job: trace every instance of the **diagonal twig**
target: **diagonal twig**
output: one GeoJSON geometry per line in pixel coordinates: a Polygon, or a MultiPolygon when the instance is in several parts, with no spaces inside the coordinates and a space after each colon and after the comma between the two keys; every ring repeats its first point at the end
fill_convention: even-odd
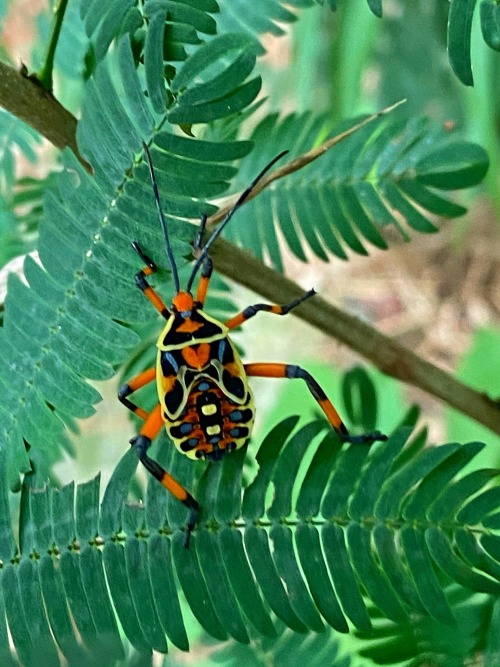
{"type": "MultiPolygon", "coordinates": [[[[348,138],[364,126],[372,122],[382,116],[391,112],[406,102],[406,99],[402,99],[365,118],[351,127],[326,141],[319,146],[312,149],[283,165],[277,168],[260,180],[252,189],[249,195],[245,198],[246,203],[255,197],[273,182],[299,170],[323,155],[331,148],[335,145],[348,138]]],[[[238,197],[236,195],[231,202],[221,208],[207,220],[207,228],[215,226],[229,213],[238,197]]]]}
{"type": "MultiPolygon", "coordinates": [[[[313,302],[305,302],[295,313],[316,327],[339,340],[358,352],[385,373],[418,387],[461,411],[500,435],[500,403],[458,381],[449,374],[419,357],[393,340],[356,318],[330,304],[317,295],[313,302]]],[[[56,100],[30,79],[11,67],[0,62],[0,104],[29,124],[59,148],[70,146],[79,157],[76,142],[76,120],[56,100]],[[45,110],[41,114],[41,103],[45,110]]],[[[303,291],[297,284],[271,269],[249,254],[223,239],[218,238],[212,249],[216,266],[220,272],[266,298],[285,303],[300,295],[303,291]]],[[[377,117],[393,110],[400,102],[368,117],[350,129],[276,170],[255,189],[254,196],[273,181],[295,171],[317,158],[334,145],[377,117]]],[[[210,218],[211,223],[215,224],[224,217],[231,205],[229,205],[210,218]]]]}
{"type": "Polygon", "coordinates": [[[15,116],[28,124],[55,146],[61,149],[69,146],[86,169],[90,171],[90,167],[79,153],[76,138],[77,119],[59,103],[57,99],[48,91],[43,88],[37,80],[28,76],[23,67],[19,70],[0,61],[0,105],[15,116]]]}
{"type": "MultiPolygon", "coordinates": [[[[419,388],[469,416],[500,435],[500,401],[492,399],[484,393],[475,390],[455,378],[450,374],[422,358],[393,339],[381,333],[366,323],[329,303],[319,295],[312,298],[293,311],[295,315],[354,350],[374,364],[380,371],[401,381],[419,388]]],[[[304,290],[296,283],[266,266],[258,259],[227,241],[219,238],[212,247],[212,256],[215,268],[223,274],[275,303],[287,303],[302,295],[304,290]]]]}

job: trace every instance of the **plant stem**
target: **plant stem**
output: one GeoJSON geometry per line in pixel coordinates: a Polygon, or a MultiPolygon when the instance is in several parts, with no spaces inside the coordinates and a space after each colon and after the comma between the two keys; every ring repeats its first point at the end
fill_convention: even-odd
{"type": "MultiPolygon", "coordinates": [[[[403,382],[417,387],[436,397],[500,435],[500,401],[492,399],[484,393],[474,390],[461,382],[445,371],[423,359],[407,348],[357,318],[343,311],[317,295],[293,311],[295,315],[318,329],[342,342],[370,361],[382,372],[403,382]]],[[[220,238],[213,244],[211,251],[215,268],[226,276],[247,287],[274,303],[287,303],[305,292],[299,285],[268,267],[245,251],[220,238]]]]}
{"type": "Polygon", "coordinates": [[[53,74],[55,54],[63,21],[67,6],[69,0],[59,0],[54,10],[54,20],[51,34],[47,50],[44,64],[37,76],[41,86],[47,91],[52,92],[53,88],[53,74]]]}
{"type": "MultiPolygon", "coordinates": [[[[365,357],[384,373],[422,389],[491,429],[495,433],[500,434],[500,403],[458,381],[449,374],[419,357],[414,353],[356,318],[328,303],[317,295],[312,302],[306,302],[294,312],[300,317],[327,334],[341,341],[365,357]]],[[[47,92],[29,78],[0,62],[0,104],[33,127],[58,147],[70,146],[85,166],[90,169],[78,152],[76,145],[76,119],[47,92]]],[[[212,247],[215,266],[222,273],[266,298],[278,303],[287,303],[304,292],[297,284],[271,269],[249,254],[219,237],[212,247]]],[[[346,137],[344,133],[276,170],[259,183],[248,199],[255,195],[272,181],[294,171],[318,157],[335,143],[346,137]]],[[[209,220],[213,225],[228,212],[226,206],[209,220]]],[[[381,114],[390,111],[392,106],[362,121],[363,125],[381,114]]],[[[357,126],[346,131],[351,134],[357,126]]]]}
{"type": "Polygon", "coordinates": [[[18,118],[31,126],[56,147],[61,148],[70,147],[87,170],[91,171],[89,166],[79,153],[76,141],[76,131],[77,119],[63,107],[48,90],[44,89],[39,83],[38,79],[29,77],[23,69],[20,71],[0,61],[0,105],[18,118]]]}

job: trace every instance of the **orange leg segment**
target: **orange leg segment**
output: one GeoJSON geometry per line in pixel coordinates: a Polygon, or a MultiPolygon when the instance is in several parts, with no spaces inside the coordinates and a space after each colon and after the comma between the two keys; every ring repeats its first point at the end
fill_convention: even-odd
{"type": "Polygon", "coordinates": [[[315,290],[311,289],[300,297],[287,304],[282,305],[266,304],[257,304],[249,306],[239,313],[224,323],[230,330],[240,325],[261,311],[267,312],[278,315],[285,315],[304,301],[316,294],[315,290]]]}
{"type": "Polygon", "coordinates": [[[147,384],[155,380],[156,376],[156,369],[152,367],[131,379],[128,383],[124,384],[120,389],[118,395],[119,400],[130,410],[145,421],[148,417],[148,413],[144,410],[129,400],[128,396],[147,384]]]}
{"type": "Polygon", "coordinates": [[[213,267],[212,262],[210,258],[208,258],[208,262],[203,268],[202,272],[198,286],[196,300],[202,307],[204,303],[206,298],[206,297],[213,267]]]}
{"type": "Polygon", "coordinates": [[[386,436],[377,431],[371,433],[354,436],[350,435],[335,408],[319,384],[309,372],[298,366],[281,363],[251,363],[245,365],[245,370],[248,376],[268,377],[294,379],[296,378],[303,379],[306,383],[311,393],[324,413],[328,421],[336,432],[338,433],[342,441],[354,444],[370,444],[377,440],[387,440],[386,436]]]}
{"type": "Polygon", "coordinates": [[[145,277],[151,275],[157,271],[157,266],[143,251],[137,242],[135,241],[131,244],[146,265],[143,269],[136,273],[135,278],[136,284],[160,314],[167,318],[171,313],[161,298],[149,284],[145,277]]]}
{"type": "Polygon", "coordinates": [[[130,443],[134,448],[140,461],[151,474],[175,497],[188,507],[191,511],[186,530],[184,547],[189,548],[190,536],[196,524],[199,508],[199,504],[189,492],[156,461],[148,456],[147,452],[153,440],[159,433],[164,424],[162,416],[162,409],[159,402],[147,417],[141,429],[139,434],[131,439],[130,443]]]}
{"type": "MultiPolygon", "coordinates": [[[[196,300],[200,307],[202,307],[205,301],[209,285],[213,270],[213,263],[211,257],[207,254],[203,262],[201,275],[197,290],[196,300]]],[[[201,218],[200,226],[193,245],[193,255],[198,258],[203,248],[202,244],[204,234],[206,229],[207,215],[203,214],[201,218]]]]}

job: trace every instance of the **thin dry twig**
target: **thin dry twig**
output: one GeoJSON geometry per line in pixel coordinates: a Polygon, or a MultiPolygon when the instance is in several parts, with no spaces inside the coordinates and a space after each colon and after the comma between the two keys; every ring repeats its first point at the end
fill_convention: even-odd
{"type": "MultiPolygon", "coordinates": [[[[365,357],[385,373],[418,387],[448,403],[500,435],[500,403],[458,381],[450,375],[356,318],[336,308],[318,296],[313,302],[305,302],[295,313],[316,327],[341,341],[365,357]]],[[[0,104],[32,126],[55,145],[61,148],[69,146],[78,154],[76,143],[76,120],[56,100],[23,74],[0,62],[0,104]]],[[[222,273],[267,298],[285,303],[303,292],[299,286],[239,248],[220,238],[213,245],[214,264],[222,273]]],[[[363,126],[400,105],[400,101],[365,119],[350,129],[277,169],[260,182],[251,196],[255,196],[272,182],[307,165],[363,126]]],[[[212,226],[222,219],[231,207],[231,203],[209,219],[212,226]]]]}
{"type": "MultiPolygon", "coordinates": [[[[255,197],[273,182],[299,170],[323,155],[331,148],[349,137],[366,125],[372,122],[382,116],[391,112],[406,102],[406,99],[402,99],[369,116],[341,133],[329,139],[320,145],[277,168],[262,178],[255,186],[245,200],[247,202],[255,197]]],[[[223,220],[232,208],[239,197],[235,196],[232,201],[220,209],[207,219],[207,228],[213,227],[223,220]]]]}

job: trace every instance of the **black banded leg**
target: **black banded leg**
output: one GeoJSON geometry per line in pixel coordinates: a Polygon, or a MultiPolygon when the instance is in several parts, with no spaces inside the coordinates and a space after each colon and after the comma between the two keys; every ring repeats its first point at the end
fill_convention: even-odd
{"type": "Polygon", "coordinates": [[[211,258],[208,254],[202,266],[202,270],[198,286],[196,298],[197,303],[201,306],[204,304],[213,270],[213,263],[211,258]]]}
{"type": "Polygon", "coordinates": [[[319,384],[309,372],[299,366],[280,363],[253,363],[251,364],[245,364],[245,370],[248,376],[271,377],[293,379],[301,379],[305,381],[309,390],[324,413],[332,427],[336,431],[343,442],[347,442],[353,444],[371,444],[378,440],[387,440],[387,436],[383,435],[378,430],[372,433],[357,435],[350,435],[345,425],[341,419],[335,408],[319,384]]]}
{"type": "Polygon", "coordinates": [[[120,387],[118,394],[118,398],[122,404],[141,418],[145,420],[148,418],[149,414],[144,410],[128,399],[128,396],[147,384],[155,380],[156,376],[156,369],[152,367],[139,374],[120,387]]]}
{"type": "MultiPolygon", "coordinates": [[[[207,254],[203,262],[201,274],[197,292],[196,301],[202,306],[204,304],[208,289],[213,270],[213,262],[210,256],[207,254]]],[[[207,215],[203,214],[201,218],[200,226],[193,244],[193,253],[195,257],[199,256],[202,249],[202,242],[206,227],[207,215]]]]}
{"type": "Polygon", "coordinates": [[[166,319],[171,313],[161,298],[149,284],[146,277],[156,272],[157,268],[156,264],[144,253],[142,249],[136,241],[132,241],[132,246],[140,257],[144,262],[146,266],[135,274],[135,282],[137,286],[144,294],[153,305],[166,319]]]}
{"type": "Polygon", "coordinates": [[[190,513],[187,525],[184,546],[189,548],[191,534],[195,527],[197,520],[200,507],[195,498],[156,461],[148,456],[147,452],[153,441],[163,426],[163,422],[161,409],[161,405],[157,404],[155,408],[148,416],[139,434],[131,439],[130,443],[136,451],[138,458],[151,475],[155,477],[166,489],[186,506],[190,509],[190,513]]]}
{"type": "Polygon", "coordinates": [[[193,243],[193,253],[195,257],[198,257],[203,247],[202,241],[206,230],[207,217],[206,213],[201,215],[200,223],[195,239],[193,243]]]}
{"type": "Polygon", "coordinates": [[[255,304],[249,306],[235,316],[226,321],[225,324],[230,330],[240,325],[261,311],[267,312],[278,315],[285,315],[298,306],[303,302],[316,294],[315,290],[311,289],[298,298],[287,304],[282,305],[266,304],[255,304]]]}

